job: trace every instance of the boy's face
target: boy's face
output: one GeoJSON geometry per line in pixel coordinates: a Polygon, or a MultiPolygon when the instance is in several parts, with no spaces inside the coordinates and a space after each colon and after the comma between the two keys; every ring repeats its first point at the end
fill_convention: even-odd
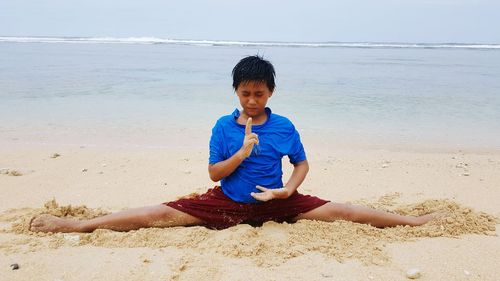
{"type": "Polygon", "coordinates": [[[267,86],[265,82],[257,81],[244,81],[239,84],[236,91],[239,100],[244,112],[250,117],[254,118],[259,117],[265,114],[265,108],[268,100],[272,95],[272,93],[267,86]]]}

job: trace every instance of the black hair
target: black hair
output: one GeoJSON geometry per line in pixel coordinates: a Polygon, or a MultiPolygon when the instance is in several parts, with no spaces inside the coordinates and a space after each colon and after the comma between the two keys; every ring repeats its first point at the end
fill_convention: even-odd
{"type": "Polygon", "coordinates": [[[233,69],[232,73],[233,79],[233,83],[232,85],[235,91],[241,83],[245,83],[251,81],[256,81],[265,82],[269,90],[273,92],[275,88],[275,71],[273,65],[269,61],[265,60],[259,55],[245,57],[240,60],[233,69]]]}

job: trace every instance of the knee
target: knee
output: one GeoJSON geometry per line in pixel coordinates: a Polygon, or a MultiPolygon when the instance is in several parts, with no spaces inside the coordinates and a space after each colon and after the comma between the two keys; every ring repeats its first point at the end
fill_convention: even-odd
{"type": "Polygon", "coordinates": [[[332,206],[330,209],[330,216],[339,219],[350,221],[356,221],[357,219],[356,213],[351,205],[347,204],[343,204],[335,203],[337,204],[332,204],[332,206]]]}

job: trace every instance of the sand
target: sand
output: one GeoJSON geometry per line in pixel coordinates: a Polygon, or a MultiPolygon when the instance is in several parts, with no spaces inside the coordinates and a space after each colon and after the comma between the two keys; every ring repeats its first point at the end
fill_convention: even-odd
{"type": "MultiPolygon", "coordinates": [[[[42,213],[73,217],[77,219],[89,218],[131,207],[157,204],[194,192],[202,192],[213,185],[207,175],[206,148],[202,146],[150,147],[106,147],[102,146],[11,144],[0,149],[0,168],[7,172],[0,175],[0,280],[290,280],[404,280],[407,269],[417,268],[422,272],[420,280],[498,280],[500,242],[498,237],[500,186],[500,153],[493,151],[394,150],[375,148],[333,148],[311,141],[308,151],[311,170],[300,191],[336,201],[365,205],[401,214],[418,215],[445,209],[448,215],[421,227],[399,227],[384,229],[343,221],[332,222],[302,221],[292,224],[266,223],[260,227],[242,225],[219,231],[199,227],[151,228],[123,233],[103,230],[82,234],[40,234],[29,232],[27,226],[32,217],[42,213]],[[19,270],[10,270],[11,263],[19,263],[19,270]]],[[[285,160],[285,178],[292,173],[285,160]]]]}

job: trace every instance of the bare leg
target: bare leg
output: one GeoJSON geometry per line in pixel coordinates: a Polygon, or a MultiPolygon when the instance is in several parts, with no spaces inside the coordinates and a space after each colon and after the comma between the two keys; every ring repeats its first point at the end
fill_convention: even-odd
{"type": "Polygon", "coordinates": [[[327,221],[333,221],[338,219],[368,224],[377,227],[388,227],[400,225],[418,226],[426,223],[435,217],[431,214],[418,217],[410,216],[405,216],[386,212],[362,206],[329,202],[326,204],[310,211],[299,215],[295,218],[296,220],[305,219],[327,221]]]}
{"type": "Polygon", "coordinates": [[[50,215],[42,215],[34,219],[31,223],[30,230],[34,232],[91,232],[97,229],[108,229],[118,231],[126,231],[149,227],[164,227],[179,226],[198,225],[204,223],[199,219],[187,214],[162,204],[153,206],[125,210],[120,212],[114,213],[88,220],[78,220],[66,218],[61,218],[50,215]]]}

